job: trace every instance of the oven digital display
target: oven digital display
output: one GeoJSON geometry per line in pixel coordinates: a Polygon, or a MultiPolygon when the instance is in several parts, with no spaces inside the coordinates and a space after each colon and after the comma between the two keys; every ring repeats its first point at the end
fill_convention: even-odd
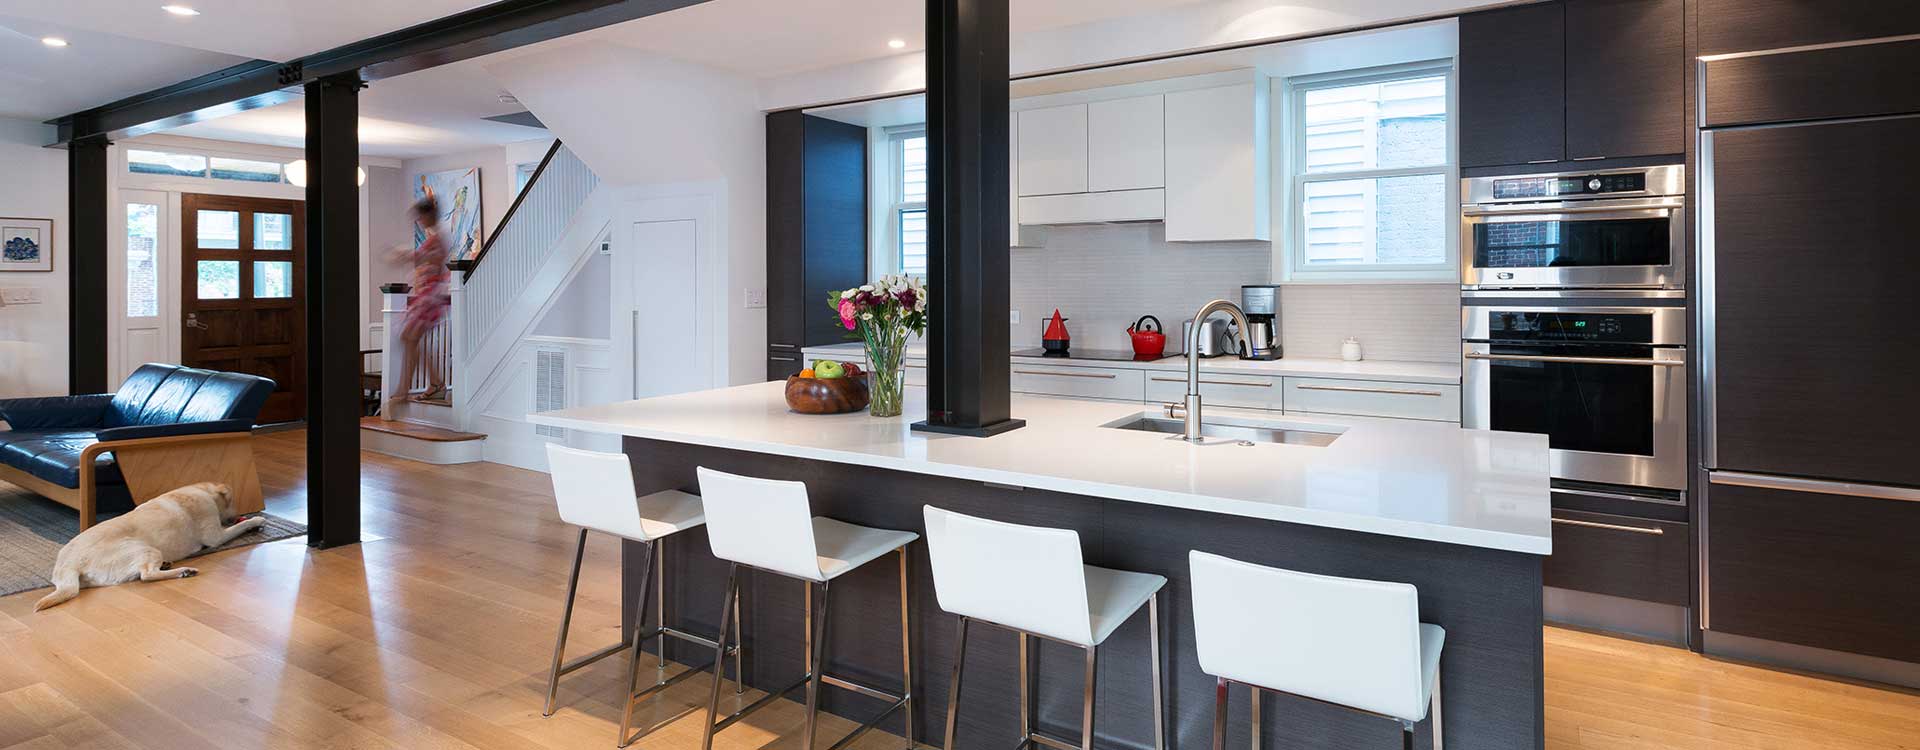
{"type": "Polygon", "coordinates": [[[1642,172],[1625,174],[1609,174],[1551,177],[1524,177],[1496,180],[1493,185],[1493,198],[1498,199],[1547,198],[1569,195],[1601,194],[1644,191],[1646,187],[1646,175],[1642,172]]]}
{"type": "Polygon", "coordinates": [[[1611,343],[1649,343],[1652,339],[1652,314],[1556,313],[1509,310],[1496,310],[1488,312],[1490,337],[1497,340],[1503,340],[1611,343]]]}

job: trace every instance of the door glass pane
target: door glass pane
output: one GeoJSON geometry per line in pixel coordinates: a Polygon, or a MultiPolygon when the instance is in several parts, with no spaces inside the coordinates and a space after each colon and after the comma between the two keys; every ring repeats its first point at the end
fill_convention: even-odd
{"type": "Polygon", "coordinates": [[[201,210],[197,211],[197,247],[204,249],[239,249],[239,213],[235,211],[222,211],[201,210]]]}
{"type": "Polygon", "coordinates": [[[253,297],[258,298],[290,298],[292,294],[292,263],[288,261],[253,261],[253,297]]]}
{"type": "Polygon", "coordinates": [[[1483,268],[1605,267],[1610,266],[1663,266],[1671,263],[1671,219],[1666,217],[1651,218],[1560,220],[1489,222],[1474,225],[1474,267],[1483,268]]]}
{"type": "MultiPolygon", "coordinates": [[[[1552,449],[1646,456],[1653,456],[1653,412],[1655,367],[1640,365],[1583,364],[1543,362],[1496,361],[1491,363],[1490,408],[1491,429],[1547,434],[1552,449]]],[[[1499,354],[1651,358],[1651,347],[1636,346],[1531,347],[1527,346],[1495,346],[1492,351],[1499,354]]]]}
{"type": "Polygon", "coordinates": [[[291,215],[274,213],[254,213],[253,250],[291,250],[291,215]]]}
{"type": "Polygon", "coordinates": [[[239,261],[211,261],[203,260],[197,262],[197,298],[202,299],[236,299],[240,297],[239,268],[239,261]]]}
{"type": "Polygon", "coordinates": [[[158,205],[138,202],[126,204],[127,217],[126,258],[127,266],[126,315],[130,317],[152,317],[158,315],[158,291],[157,250],[159,237],[158,220],[158,205]]]}
{"type": "Polygon", "coordinates": [[[282,163],[274,162],[238,159],[214,156],[210,160],[210,176],[219,179],[277,183],[282,181],[282,163]]]}
{"type": "Polygon", "coordinates": [[[129,149],[127,153],[128,157],[128,171],[133,173],[178,176],[205,177],[207,169],[207,159],[203,156],[191,154],[180,154],[134,149],[129,149]]]}

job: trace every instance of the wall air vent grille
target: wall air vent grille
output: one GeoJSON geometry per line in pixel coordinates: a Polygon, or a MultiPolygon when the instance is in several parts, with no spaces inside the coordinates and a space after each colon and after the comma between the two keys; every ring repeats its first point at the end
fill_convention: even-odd
{"type": "MultiPolygon", "coordinates": [[[[534,366],[534,411],[540,412],[564,409],[567,405],[567,353],[562,350],[537,350],[534,366]]],[[[565,439],[567,429],[547,425],[535,425],[535,432],[538,436],[565,439]]]]}

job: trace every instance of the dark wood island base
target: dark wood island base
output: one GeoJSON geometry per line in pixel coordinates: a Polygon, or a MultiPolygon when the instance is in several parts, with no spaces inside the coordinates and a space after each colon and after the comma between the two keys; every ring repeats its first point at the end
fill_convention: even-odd
{"type": "MultiPolygon", "coordinates": [[[[1544,745],[1541,559],[1536,555],[1188,510],[831,462],[628,437],[624,441],[640,494],[673,488],[697,493],[696,466],[747,475],[807,482],[815,513],[863,525],[920,531],[925,503],[1009,522],[1075,529],[1088,564],[1167,576],[1163,624],[1167,663],[1169,748],[1191,750],[1210,747],[1214,680],[1200,671],[1193,641],[1187,556],[1190,548],[1306,572],[1412,583],[1420,590],[1421,618],[1448,631],[1442,666],[1445,738],[1450,747],[1479,750],[1538,749],[1544,745]]],[[[836,581],[827,659],[834,672],[884,688],[899,684],[897,579],[892,564],[857,570],[836,581]]],[[[802,586],[789,579],[743,570],[747,684],[760,690],[780,689],[802,674],[802,586]]],[[[1146,618],[1136,616],[1104,643],[1100,652],[1095,724],[1099,747],[1152,748],[1146,618]]],[[[1008,631],[979,627],[971,637],[957,745],[998,748],[1018,740],[1016,637],[1008,631]]],[[[917,741],[940,746],[957,619],[939,609],[923,540],[911,546],[912,624],[917,741]]],[[[1296,698],[1269,695],[1263,706],[1265,746],[1335,750],[1399,747],[1398,723],[1296,698]]],[[[703,528],[676,535],[667,546],[669,616],[697,632],[717,629],[727,566],[710,555],[703,528]]],[[[1082,652],[1056,643],[1039,648],[1039,727],[1058,736],[1079,736],[1082,652]]],[[[883,708],[878,700],[826,690],[822,706],[834,714],[863,722],[883,708]]],[[[641,547],[629,543],[623,564],[623,613],[630,624],[640,588],[641,547]]],[[[1235,691],[1227,745],[1249,748],[1248,691],[1235,691]]],[[[667,657],[684,664],[705,664],[713,654],[673,643],[667,657]]],[[[894,716],[880,726],[897,734],[904,725],[894,716]]],[[[1425,726],[1415,733],[1417,747],[1429,747],[1425,726]]]]}

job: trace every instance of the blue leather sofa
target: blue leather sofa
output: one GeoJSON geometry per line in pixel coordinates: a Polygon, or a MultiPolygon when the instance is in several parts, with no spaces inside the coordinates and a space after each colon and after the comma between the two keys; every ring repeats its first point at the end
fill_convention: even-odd
{"type": "Polygon", "coordinates": [[[243,514],[264,509],[251,449],[251,430],[275,383],[257,376],[147,363],[134,372],[114,394],[0,400],[0,416],[11,428],[0,432],[0,477],[79,510],[82,530],[91,525],[98,509],[130,506],[199,480],[226,482],[234,489],[235,510],[243,514]]]}

